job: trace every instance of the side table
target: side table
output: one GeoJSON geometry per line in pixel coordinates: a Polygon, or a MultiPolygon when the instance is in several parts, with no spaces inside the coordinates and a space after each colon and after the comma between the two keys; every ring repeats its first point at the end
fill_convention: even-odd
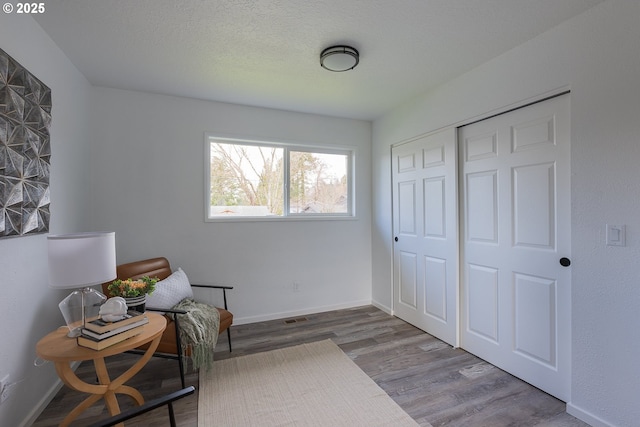
{"type": "Polygon", "coordinates": [[[144,399],[139,391],[124,384],[143,368],[152,356],[159,344],[162,333],[166,327],[166,321],[165,317],[156,313],[146,312],[149,321],[140,334],[101,350],[94,350],[77,345],[76,339],[67,337],[68,327],[62,327],[48,334],[39,341],[36,346],[36,354],[43,359],[54,362],[57,374],[66,385],[75,390],[91,394],[70,412],[59,426],[66,427],[85,410],[100,399],[104,399],[110,415],[120,414],[120,410],[116,396],[117,393],[129,395],[138,405],[144,404],[144,399]],[[147,343],[151,344],[139,360],[125,372],[111,381],[105,362],[105,357],[119,354],[138,347],[147,343]],[[93,360],[99,384],[90,384],[79,379],[71,367],[72,362],[93,360]]]}

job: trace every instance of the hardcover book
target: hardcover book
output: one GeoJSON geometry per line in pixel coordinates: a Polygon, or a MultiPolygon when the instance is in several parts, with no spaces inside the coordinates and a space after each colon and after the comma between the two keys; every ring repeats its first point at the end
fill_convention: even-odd
{"type": "Polygon", "coordinates": [[[101,350],[108,347],[121,342],[127,339],[140,334],[144,328],[144,324],[112,336],[108,338],[100,340],[90,337],[86,336],[82,336],[77,337],[77,345],[97,350],[101,350]]]}
{"type": "Polygon", "coordinates": [[[134,328],[145,324],[149,322],[148,318],[146,316],[142,316],[142,318],[133,323],[126,324],[115,329],[102,333],[98,333],[93,331],[89,329],[83,328],[81,332],[82,335],[100,340],[102,340],[134,328]]]}
{"type": "Polygon", "coordinates": [[[139,321],[142,317],[146,318],[146,314],[135,311],[128,311],[124,319],[118,321],[112,322],[108,322],[104,321],[98,317],[93,319],[86,322],[84,328],[97,333],[102,333],[111,331],[132,323],[139,321]]]}

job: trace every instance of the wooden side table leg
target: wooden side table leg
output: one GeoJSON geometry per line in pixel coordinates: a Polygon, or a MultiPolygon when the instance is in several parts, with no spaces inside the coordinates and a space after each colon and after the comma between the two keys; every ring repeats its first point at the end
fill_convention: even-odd
{"type": "Polygon", "coordinates": [[[55,362],[56,371],[64,384],[74,390],[92,394],[103,395],[107,390],[109,385],[98,385],[86,383],[79,378],[71,368],[69,363],[65,362],[55,362]]]}
{"type": "Polygon", "coordinates": [[[94,358],[94,364],[97,376],[101,385],[106,385],[107,389],[103,396],[107,407],[109,411],[110,415],[116,415],[120,413],[120,408],[114,391],[111,386],[111,381],[107,370],[106,365],[104,358],[94,358]]]}
{"type": "Polygon", "coordinates": [[[130,397],[135,401],[137,405],[141,405],[144,404],[144,398],[140,392],[134,388],[129,386],[123,385],[119,387],[114,392],[116,393],[128,395],[130,397]]]}
{"type": "Polygon", "coordinates": [[[66,416],[61,424],[64,427],[68,426],[84,411],[99,400],[104,399],[110,414],[115,415],[121,412],[117,398],[117,393],[126,394],[140,405],[144,403],[143,395],[132,387],[125,385],[126,381],[135,375],[145,365],[157,348],[162,332],[166,327],[166,319],[158,314],[149,313],[149,326],[138,335],[120,344],[116,347],[93,351],[79,346],[75,340],[67,338],[67,328],[59,328],[43,337],[36,345],[36,352],[38,356],[54,362],[57,373],[65,385],[74,390],[90,394],[66,416]],[[117,378],[111,380],[103,357],[121,353],[149,342],[150,347],[139,361],[117,378]],[[93,359],[95,370],[100,384],[91,384],[80,379],[71,368],[71,364],[76,361],[88,361],[93,359]]]}
{"type": "Polygon", "coordinates": [[[62,427],[66,427],[70,425],[79,415],[96,402],[102,398],[102,395],[91,395],[73,409],[64,419],[59,426],[62,427]]]}
{"type": "MultiPolygon", "coordinates": [[[[160,342],[161,336],[159,336],[152,341],[142,357],[132,366],[120,376],[112,381],[110,385],[110,389],[116,390],[123,385],[144,367],[149,360],[153,355],[160,342]]],[[[139,403],[142,404],[143,402],[139,403]]]]}
{"type": "Polygon", "coordinates": [[[75,373],[71,368],[69,363],[65,362],[56,362],[55,364],[56,372],[65,385],[74,390],[92,394],[73,409],[64,419],[59,426],[64,427],[69,425],[84,411],[96,402],[102,398],[104,393],[108,391],[108,386],[104,385],[97,385],[89,384],[79,379],[75,373]]]}
{"type": "Polygon", "coordinates": [[[126,394],[135,400],[138,405],[144,404],[144,399],[140,392],[133,388],[125,385],[124,384],[143,368],[153,355],[160,342],[161,336],[159,336],[152,341],[142,357],[137,362],[121,375],[113,380],[109,385],[109,392],[126,394]]]}

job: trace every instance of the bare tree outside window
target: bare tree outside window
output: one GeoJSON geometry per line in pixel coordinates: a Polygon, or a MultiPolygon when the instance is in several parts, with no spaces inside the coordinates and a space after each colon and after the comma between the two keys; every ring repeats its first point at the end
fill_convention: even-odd
{"type": "Polygon", "coordinates": [[[218,208],[213,211],[219,214],[241,215],[246,214],[259,216],[266,215],[282,215],[283,209],[283,148],[221,143],[211,143],[211,206],[218,208]],[[248,209],[244,207],[256,207],[264,209],[248,209]]]}
{"type": "Polygon", "coordinates": [[[290,202],[289,207],[290,213],[304,213],[308,214],[327,213],[348,213],[347,156],[342,154],[332,154],[290,151],[290,202]]]}

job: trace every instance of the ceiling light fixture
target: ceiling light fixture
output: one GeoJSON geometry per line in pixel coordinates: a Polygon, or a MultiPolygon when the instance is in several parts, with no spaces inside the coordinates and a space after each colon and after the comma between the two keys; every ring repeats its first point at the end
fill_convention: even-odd
{"type": "Polygon", "coordinates": [[[327,70],[335,72],[342,72],[350,70],[356,67],[359,62],[359,53],[355,48],[348,46],[340,45],[330,47],[323,50],[320,56],[320,65],[327,70]]]}

